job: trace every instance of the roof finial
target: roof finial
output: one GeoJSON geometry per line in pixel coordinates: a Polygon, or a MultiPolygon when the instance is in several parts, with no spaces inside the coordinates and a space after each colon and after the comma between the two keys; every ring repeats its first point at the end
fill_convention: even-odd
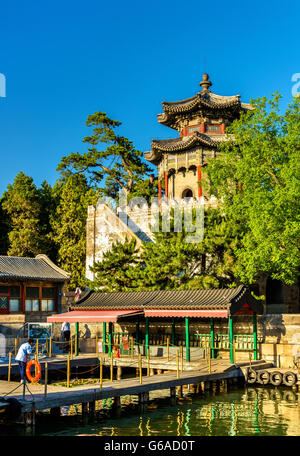
{"type": "Polygon", "coordinates": [[[202,77],[202,81],[199,84],[202,88],[203,91],[208,91],[209,87],[213,84],[209,81],[209,75],[206,73],[204,73],[202,77]]]}

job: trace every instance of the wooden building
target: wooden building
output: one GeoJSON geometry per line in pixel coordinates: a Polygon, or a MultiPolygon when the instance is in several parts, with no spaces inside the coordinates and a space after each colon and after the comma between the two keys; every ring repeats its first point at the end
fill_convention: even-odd
{"type": "Polygon", "coordinates": [[[55,265],[46,255],[40,254],[34,258],[30,258],[6,256],[0,256],[0,333],[7,335],[13,333],[29,322],[46,322],[46,316],[55,312],[60,312],[64,310],[62,307],[62,299],[65,286],[69,280],[70,274],[55,265]]]}

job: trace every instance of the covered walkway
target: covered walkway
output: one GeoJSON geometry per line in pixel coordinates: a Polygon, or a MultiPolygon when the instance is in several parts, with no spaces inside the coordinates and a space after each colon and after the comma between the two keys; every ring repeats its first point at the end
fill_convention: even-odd
{"type": "Polygon", "coordinates": [[[84,294],[79,301],[73,304],[69,312],[62,314],[55,314],[47,318],[48,323],[67,321],[75,323],[76,338],[78,338],[78,326],[80,322],[96,323],[103,322],[103,348],[105,353],[108,347],[109,355],[112,349],[113,323],[125,321],[129,318],[134,318],[136,322],[135,342],[139,344],[139,327],[141,320],[145,325],[145,352],[148,357],[150,328],[149,320],[154,318],[153,323],[159,319],[169,319],[171,328],[171,344],[175,346],[175,320],[184,322],[185,330],[185,344],[186,360],[190,362],[190,319],[210,319],[210,335],[199,334],[199,338],[205,336],[205,341],[209,343],[212,358],[215,358],[216,342],[214,327],[215,319],[226,319],[228,323],[228,335],[221,335],[228,340],[228,348],[230,352],[230,360],[233,364],[235,337],[233,323],[234,316],[251,315],[253,319],[252,348],[254,359],[257,359],[257,314],[263,314],[262,302],[254,298],[246,287],[242,285],[236,288],[229,289],[148,291],[105,293],[90,291],[84,294]],[[109,323],[108,334],[108,345],[106,323],[109,323]]]}

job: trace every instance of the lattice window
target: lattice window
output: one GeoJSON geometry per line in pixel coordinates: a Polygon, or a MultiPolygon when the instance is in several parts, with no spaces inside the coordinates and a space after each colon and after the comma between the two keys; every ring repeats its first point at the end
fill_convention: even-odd
{"type": "Polygon", "coordinates": [[[0,310],[4,310],[8,309],[8,297],[2,297],[4,296],[0,297],[0,310]]]}

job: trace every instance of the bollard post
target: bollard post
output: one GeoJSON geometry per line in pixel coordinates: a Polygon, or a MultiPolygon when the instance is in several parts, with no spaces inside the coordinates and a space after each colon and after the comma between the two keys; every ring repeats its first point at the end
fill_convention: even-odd
{"type": "Polygon", "coordinates": [[[70,339],[70,351],[71,359],[73,359],[73,339],[71,334],[70,339]]]}
{"type": "Polygon", "coordinates": [[[10,351],[9,356],[9,360],[8,375],[8,382],[10,382],[11,374],[11,364],[12,354],[10,351]]]}
{"type": "Polygon", "coordinates": [[[75,336],[75,353],[74,353],[76,357],[78,354],[78,333],[76,333],[75,336]]]}
{"type": "MultiPolygon", "coordinates": [[[[35,355],[35,359],[38,363],[38,356],[36,352],[35,355]]],[[[37,376],[37,367],[35,364],[35,376],[37,376]]]]}
{"type": "Polygon", "coordinates": [[[17,354],[17,340],[15,337],[15,358],[17,354]]]}
{"type": "Polygon", "coordinates": [[[103,359],[101,356],[100,361],[100,391],[102,391],[103,377],[103,359]]]}
{"type": "Polygon", "coordinates": [[[167,337],[167,359],[169,362],[169,337],[167,337]]]}
{"type": "Polygon", "coordinates": [[[68,354],[67,361],[67,386],[69,389],[70,383],[70,357],[68,354]]]}
{"type": "Polygon", "coordinates": [[[179,350],[177,350],[176,354],[177,368],[177,378],[179,378],[179,350]]]}
{"type": "Polygon", "coordinates": [[[36,344],[36,353],[38,356],[39,350],[39,339],[37,339],[36,344]]]}
{"type": "Polygon", "coordinates": [[[113,360],[114,354],[112,350],[111,355],[111,381],[113,381],[113,360]]]}
{"type": "Polygon", "coordinates": [[[148,350],[147,365],[147,376],[150,376],[150,349],[148,346],[148,350]]]}
{"type": "Polygon", "coordinates": [[[96,334],[96,357],[98,357],[98,334],[96,334]]]}
{"type": "Polygon", "coordinates": [[[209,341],[207,345],[208,353],[208,359],[209,373],[211,373],[211,352],[210,345],[209,341]]]}
{"type": "Polygon", "coordinates": [[[53,357],[52,356],[52,337],[50,337],[49,344],[49,358],[53,357]]]}
{"type": "Polygon", "coordinates": [[[133,337],[131,337],[131,358],[135,357],[134,356],[134,352],[133,341],[133,337]]]}
{"type": "Polygon", "coordinates": [[[44,392],[44,396],[46,399],[47,395],[47,391],[48,377],[48,364],[46,361],[45,366],[45,379],[44,392]]]}
{"type": "Polygon", "coordinates": [[[141,354],[139,354],[139,374],[140,384],[142,384],[142,363],[141,354]]]}
{"type": "Polygon", "coordinates": [[[183,370],[183,347],[181,344],[181,373],[183,370]]]}
{"type": "Polygon", "coordinates": [[[49,348],[48,337],[46,337],[46,351],[48,355],[49,353],[49,348]]]}
{"type": "Polygon", "coordinates": [[[234,338],[232,343],[233,347],[233,363],[235,363],[236,359],[236,351],[235,344],[235,340],[234,338]]]}

